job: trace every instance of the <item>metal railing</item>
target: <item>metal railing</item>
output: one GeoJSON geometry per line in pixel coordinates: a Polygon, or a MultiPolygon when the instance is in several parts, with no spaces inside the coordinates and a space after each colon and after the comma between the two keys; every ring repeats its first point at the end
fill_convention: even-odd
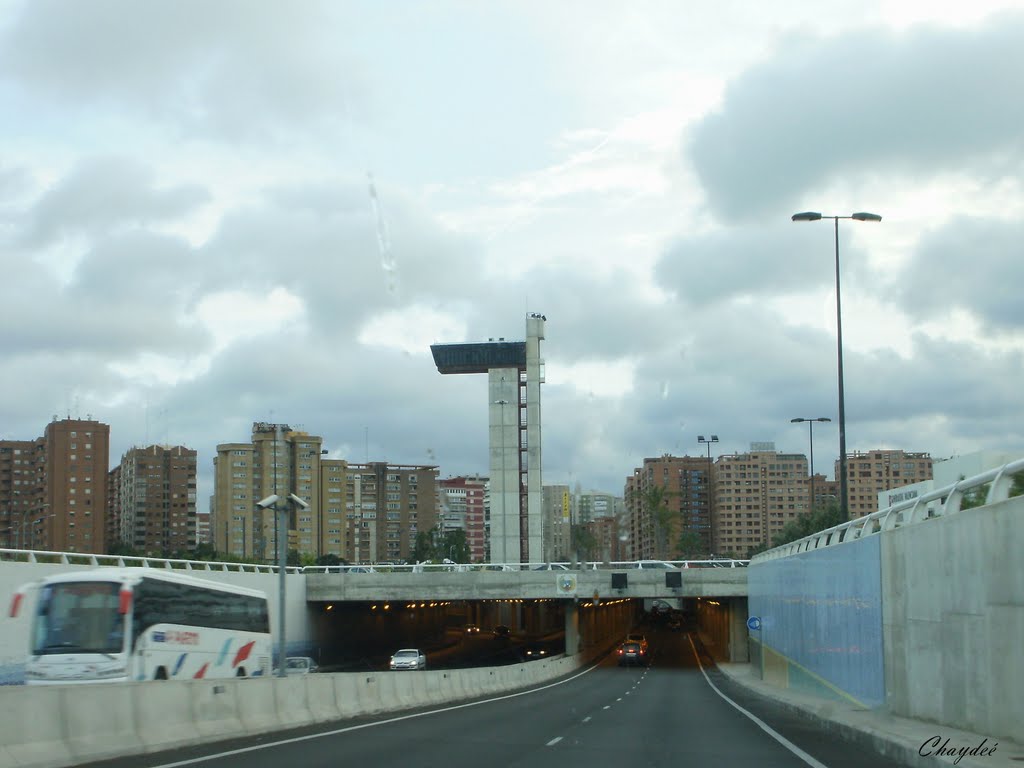
{"type": "Polygon", "coordinates": [[[564,571],[646,569],[733,568],[748,566],[749,560],[727,559],[707,560],[653,561],[648,560],[600,562],[590,561],[573,564],[569,562],[495,563],[476,563],[466,564],[450,562],[446,563],[394,564],[327,565],[307,566],[302,568],[303,573],[332,573],[337,574],[390,573],[473,572],[492,571],[507,572],[530,571],[564,571]]]}
{"type": "Polygon", "coordinates": [[[846,542],[902,527],[917,524],[960,512],[965,492],[989,486],[986,494],[985,505],[1009,499],[1014,476],[1024,471],[1024,459],[1020,459],[910,499],[899,502],[889,507],[755,555],[750,562],[780,558],[846,542]]]}
{"type": "MultiPolygon", "coordinates": [[[[69,565],[84,565],[98,567],[140,567],[192,571],[207,571],[255,573],[276,573],[278,569],[277,565],[230,562],[200,561],[172,558],[110,555],[73,552],[61,552],[46,550],[33,550],[0,548],[0,560],[69,565]]],[[[299,573],[303,568],[296,566],[287,566],[286,573],[299,573]]]]}

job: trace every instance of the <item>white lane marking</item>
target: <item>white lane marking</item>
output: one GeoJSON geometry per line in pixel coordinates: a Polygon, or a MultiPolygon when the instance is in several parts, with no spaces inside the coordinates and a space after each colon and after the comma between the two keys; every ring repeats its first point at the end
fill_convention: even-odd
{"type": "Polygon", "coordinates": [[[828,768],[824,764],[817,760],[770,727],[766,723],[721,692],[710,679],[705,671],[695,647],[691,636],[687,636],[702,675],[712,690],[733,707],[752,721],[766,733],[812,768],[828,768]]]}
{"type": "Polygon", "coordinates": [[[329,731],[305,735],[222,752],[190,759],[156,765],[150,768],[176,768],[210,761],[225,757],[244,754],[273,747],[287,745],[364,729],[461,709],[532,694],[571,682],[588,673],[599,666],[599,661],[583,671],[564,680],[527,691],[522,691],[493,698],[445,707],[438,709],[399,716],[379,721],[350,726],[329,731]]]}
{"type": "Polygon", "coordinates": [[[622,698],[620,697],[616,699],[617,702],[621,702],[622,700],[622,698]]]}
{"type": "Polygon", "coordinates": [[[550,741],[545,745],[549,747],[552,746],[556,744],[562,740],[562,737],[556,737],[550,741]]]}
{"type": "Polygon", "coordinates": [[[586,716],[588,717],[584,718],[582,722],[585,723],[589,722],[591,720],[591,716],[586,716]]]}
{"type": "Polygon", "coordinates": [[[606,710],[610,709],[610,705],[607,705],[602,708],[605,710],[606,710]]]}

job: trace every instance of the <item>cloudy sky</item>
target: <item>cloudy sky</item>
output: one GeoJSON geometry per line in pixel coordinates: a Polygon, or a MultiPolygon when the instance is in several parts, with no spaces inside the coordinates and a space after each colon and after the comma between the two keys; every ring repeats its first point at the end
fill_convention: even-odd
{"type": "Polygon", "coordinates": [[[200,509],[206,510],[216,443],[248,440],[253,421],[280,421],[322,436],[333,457],[438,464],[442,476],[487,471],[486,376],[441,376],[431,362],[430,343],[524,338],[527,312],[546,314],[543,480],[617,492],[646,455],[706,455],[697,435],[718,434],[717,454],[745,451],[752,441],[774,441],[780,451],[807,452],[807,430],[792,417],[832,417],[815,431],[815,466],[829,473],[838,454],[833,223],[792,223],[794,211],[877,212],[882,223],[840,222],[848,449],[895,447],[946,457],[985,448],[1024,452],[1024,257],[1024,3],[993,0],[772,1],[462,0],[288,3],[251,0],[0,0],[0,439],[33,439],[54,415],[91,416],[111,425],[111,463],[133,444],[180,443],[200,451],[200,509]]]}

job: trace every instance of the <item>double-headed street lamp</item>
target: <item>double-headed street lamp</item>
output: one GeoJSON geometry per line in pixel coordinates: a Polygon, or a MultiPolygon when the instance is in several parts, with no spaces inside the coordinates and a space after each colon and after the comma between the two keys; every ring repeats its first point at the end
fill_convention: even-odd
{"type": "MultiPolygon", "coordinates": [[[[707,439],[702,435],[698,435],[698,444],[706,444],[707,448],[708,464],[708,488],[707,492],[708,502],[708,518],[709,534],[714,531],[714,527],[712,521],[713,516],[712,477],[711,444],[719,442],[718,435],[712,435],[707,439]]],[[[717,551],[714,546],[714,542],[710,540],[713,537],[709,536],[708,544],[712,551],[717,551]]]]}
{"type": "Polygon", "coordinates": [[[839,238],[838,221],[844,219],[879,222],[882,217],[874,213],[859,212],[844,216],[836,215],[825,216],[818,212],[803,212],[792,215],[792,221],[818,221],[824,219],[834,220],[835,242],[835,267],[837,330],[838,376],[839,452],[840,500],[842,520],[848,519],[845,418],[844,381],[841,312],[840,281],[839,238]]]}
{"type": "Polygon", "coordinates": [[[813,423],[818,422],[831,422],[831,419],[826,417],[810,418],[799,417],[791,419],[791,423],[807,423],[809,430],[810,454],[810,498],[809,511],[813,513],[815,499],[814,490],[814,470],[813,447],[813,423]]]}

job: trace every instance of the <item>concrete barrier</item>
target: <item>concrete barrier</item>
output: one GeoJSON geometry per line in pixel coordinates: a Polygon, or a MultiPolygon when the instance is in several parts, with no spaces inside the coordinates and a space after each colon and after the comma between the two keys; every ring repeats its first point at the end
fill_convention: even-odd
{"type": "Polygon", "coordinates": [[[245,687],[237,689],[238,705],[238,714],[245,734],[258,734],[273,730],[279,726],[276,701],[274,687],[277,682],[275,678],[250,678],[231,682],[236,685],[245,687]]]}
{"type": "Polygon", "coordinates": [[[195,723],[201,741],[207,741],[222,737],[226,734],[240,734],[245,732],[239,713],[238,698],[241,684],[247,682],[234,680],[220,681],[196,681],[189,684],[195,723]]]}
{"type": "MultiPolygon", "coordinates": [[[[138,737],[147,753],[180,745],[198,744],[201,735],[196,725],[192,698],[193,692],[193,683],[189,681],[167,681],[161,684],[145,685],[128,683],[116,685],[118,694],[110,704],[116,706],[124,691],[128,693],[134,709],[138,737]]],[[[105,742],[109,740],[106,727],[100,726],[99,739],[105,742]]],[[[116,688],[98,685],[89,687],[103,693],[116,688]]],[[[102,707],[104,720],[110,715],[102,707]]]]}
{"type": "Polygon", "coordinates": [[[63,723],[65,742],[76,763],[83,763],[123,754],[122,739],[133,746],[136,753],[145,751],[142,735],[146,725],[137,719],[132,693],[136,685],[131,683],[117,683],[108,685],[64,685],[42,690],[53,690],[58,704],[51,712],[59,712],[60,720],[44,710],[38,716],[44,716],[48,723],[63,723]]]}
{"type": "Polygon", "coordinates": [[[275,680],[273,688],[277,713],[277,720],[281,727],[286,728],[305,726],[313,723],[314,719],[309,707],[307,695],[307,676],[292,676],[275,680]]]}
{"type": "Polygon", "coordinates": [[[339,719],[343,716],[337,705],[336,688],[333,679],[334,675],[323,674],[321,675],[308,675],[304,676],[306,683],[309,710],[315,722],[324,722],[339,719]]]}
{"type": "Polygon", "coordinates": [[[0,768],[58,768],[99,760],[239,737],[354,716],[378,714],[496,694],[563,674],[577,664],[568,658],[562,663],[535,662],[511,667],[419,672],[338,673],[299,677],[48,686],[13,686],[0,688],[0,768]]]}
{"type": "MultiPolygon", "coordinates": [[[[59,691],[52,688],[17,686],[2,686],[0,690],[0,711],[4,712],[0,719],[0,759],[3,765],[21,766],[52,765],[69,765],[76,762],[64,738],[63,728],[55,727],[61,715],[59,691]]],[[[124,734],[130,747],[138,749],[139,744],[134,732],[134,719],[131,719],[131,731],[124,734]]]]}
{"type": "Polygon", "coordinates": [[[336,704],[341,718],[352,717],[362,713],[359,697],[360,675],[350,674],[333,674],[324,676],[332,680],[334,687],[336,704]]]}

